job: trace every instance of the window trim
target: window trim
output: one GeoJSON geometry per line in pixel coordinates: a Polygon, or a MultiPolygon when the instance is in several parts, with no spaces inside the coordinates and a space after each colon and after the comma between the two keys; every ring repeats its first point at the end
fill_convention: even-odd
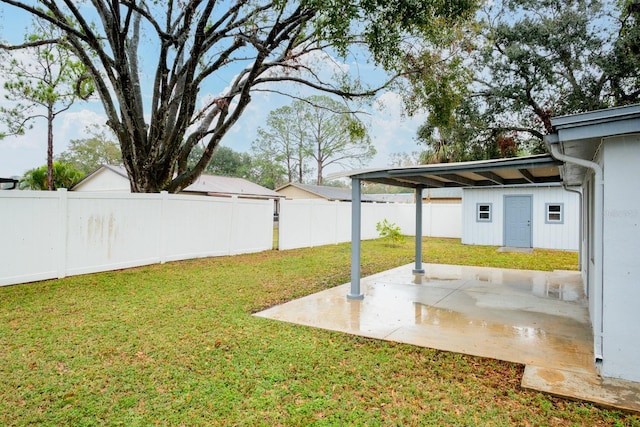
{"type": "Polygon", "coordinates": [[[480,222],[491,223],[493,219],[492,211],[493,211],[492,203],[476,203],[476,222],[480,222]],[[481,211],[480,208],[485,206],[489,209],[485,211],[481,211]],[[488,214],[488,218],[481,218],[481,214],[488,214]]]}
{"type": "Polygon", "coordinates": [[[558,203],[545,203],[545,224],[564,224],[564,203],[556,202],[558,203]],[[559,206],[559,212],[551,212],[550,209],[551,206],[559,206]],[[560,219],[551,219],[550,216],[552,214],[559,214],[560,219]]]}

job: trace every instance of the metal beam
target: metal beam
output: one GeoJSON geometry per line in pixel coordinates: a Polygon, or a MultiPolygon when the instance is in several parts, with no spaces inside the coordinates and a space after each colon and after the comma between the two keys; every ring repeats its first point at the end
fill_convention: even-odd
{"type": "Polygon", "coordinates": [[[389,185],[408,188],[414,188],[416,184],[406,181],[404,181],[396,179],[388,178],[384,178],[380,178],[368,179],[367,182],[372,182],[389,185]]]}
{"type": "Polygon", "coordinates": [[[518,169],[518,170],[527,181],[531,183],[536,183],[536,178],[526,169],[518,169]]]}
{"type": "Polygon", "coordinates": [[[352,178],[352,222],[351,226],[352,230],[351,241],[351,285],[350,292],[347,296],[348,299],[362,300],[364,296],[361,292],[360,288],[361,252],[361,183],[360,179],[352,178]]]}
{"type": "Polygon", "coordinates": [[[443,178],[465,186],[475,186],[476,182],[474,180],[455,174],[440,174],[437,176],[439,176],[443,178]]]}
{"type": "MultiPolygon", "coordinates": [[[[440,188],[445,186],[446,184],[445,182],[430,178],[422,176],[413,176],[411,177],[406,177],[402,178],[403,181],[410,181],[427,187],[431,187],[440,188]]],[[[398,178],[396,179],[402,179],[398,178]]]]}
{"type": "Polygon", "coordinates": [[[489,180],[496,184],[503,185],[504,183],[504,179],[498,175],[492,172],[488,171],[484,172],[476,172],[476,174],[488,179],[489,180]]]}

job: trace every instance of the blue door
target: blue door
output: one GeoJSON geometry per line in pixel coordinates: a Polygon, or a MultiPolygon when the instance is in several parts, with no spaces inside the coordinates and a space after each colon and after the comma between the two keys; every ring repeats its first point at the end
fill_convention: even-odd
{"type": "Polygon", "coordinates": [[[505,196],[504,223],[504,246],[512,247],[532,248],[532,229],[531,225],[532,215],[532,197],[529,195],[519,195],[515,196],[505,196]]]}

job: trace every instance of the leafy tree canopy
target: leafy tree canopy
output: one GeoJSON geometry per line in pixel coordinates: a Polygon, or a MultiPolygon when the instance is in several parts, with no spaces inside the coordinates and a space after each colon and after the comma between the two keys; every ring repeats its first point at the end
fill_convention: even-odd
{"type": "MultiPolygon", "coordinates": [[[[75,169],[72,165],[59,162],[53,162],[53,175],[54,189],[65,188],[70,189],[86,175],[79,170],[75,169]]],[[[48,182],[47,165],[43,166],[27,171],[19,183],[19,188],[23,190],[48,190],[48,182]]]]}
{"type": "Polygon", "coordinates": [[[472,47],[461,59],[473,75],[472,83],[467,87],[467,94],[451,109],[453,113],[444,120],[433,114],[419,131],[418,138],[428,146],[423,160],[430,162],[470,160],[546,152],[542,137],[552,131],[550,117],[640,102],[640,28],[638,24],[640,10],[634,1],[604,2],[596,0],[503,0],[495,2],[478,17],[479,36],[472,47]]]}
{"type": "Polygon", "coordinates": [[[92,136],[87,138],[71,140],[68,148],[57,157],[58,162],[69,164],[86,175],[96,170],[102,165],[122,165],[122,157],[119,146],[112,136],[105,129],[94,128],[91,130],[92,136]]]}
{"type": "MultiPolygon", "coordinates": [[[[432,54],[434,46],[449,44],[456,36],[458,22],[473,14],[475,0],[295,0],[242,0],[223,2],[208,0],[143,0],[78,2],[71,0],[40,0],[35,7],[32,1],[0,0],[4,4],[45,20],[62,30],[63,35],[50,42],[62,43],[78,57],[92,77],[108,118],[108,124],[117,136],[133,192],[153,192],[164,189],[177,193],[196,179],[209,163],[217,146],[243,113],[255,91],[279,91],[282,83],[296,84],[348,98],[373,95],[377,89],[407,82],[417,88],[409,105],[418,106],[422,97],[434,95],[432,89],[448,70],[447,62],[432,54]],[[347,57],[361,49],[368,51],[373,62],[390,71],[389,80],[376,87],[367,87],[346,69],[336,66],[330,76],[320,72],[315,61],[329,62],[328,52],[347,57]],[[197,145],[205,147],[196,163],[189,163],[190,156],[197,145]]],[[[27,43],[10,48],[33,45],[27,43]]]]}
{"type": "Polygon", "coordinates": [[[306,172],[315,169],[316,173],[316,184],[322,185],[324,172],[328,166],[360,166],[373,157],[376,151],[372,144],[365,126],[356,118],[354,113],[345,108],[344,104],[326,96],[315,96],[300,100],[294,101],[292,105],[272,111],[267,121],[267,129],[260,129],[258,139],[252,144],[252,151],[257,158],[265,159],[281,166],[287,173],[290,182],[295,180],[302,182],[306,172]]]}
{"type": "MultiPolygon", "coordinates": [[[[0,107],[0,121],[5,125],[6,133],[16,135],[24,134],[25,130],[31,128],[35,119],[44,118],[47,122],[47,186],[49,190],[54,190],[53,165],[53,146],[54,140],[53,123],[58,115],[68,110],[76,100],[90,95],[92,84],[87,82],[84,65],[73,56],[63,43],[57,44],[50,44],[42,41],[62,37],[62,31],[46,20],[34,19],[31,31],[26,37],[27,55],[23,58],[12,57],[5,52],[0,57],[0,70],[6,79],[4,83],[5,96],[9,103],[0,107]]],[[[4,131],[0,137],[5,135],[4,131]]]]}
{"type": "MultiPolygon", "coordinates": [[[[237,152],[230,148],[225,146],[220,146],[215,151],[210,162],[204,170],[206,174],[235,177],[251,179],[252,165],[252,160],[248,153],[237,152]]],[[[196,147],[192,153],[192,162],[197,162],[201,155],[204,148],[200,147],[196,147]]]]}
{"type": "Polygon", "coordinates": [[[268,171],[271,175],[276,174],[280,176],[274,179],[280,183],[294,182],[303,182],[312,170],[307,162],[308,152],[306,148],[308,144],[305,140],[305,136],[307,124],[304,118],[304,111],[293,106],[287,105],[271,111],[267,117],[266,126],[258,128],[258,137],[252,144],[251,149],[252,157],[266,170],[270,164],[277,167],[268,171]]]}

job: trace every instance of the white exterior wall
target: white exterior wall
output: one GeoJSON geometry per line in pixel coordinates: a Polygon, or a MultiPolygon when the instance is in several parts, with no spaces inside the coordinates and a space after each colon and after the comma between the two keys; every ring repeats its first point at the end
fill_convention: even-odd
{"type": "Polygon", "coordinates": [[[640,311],[637,306],[640,299],[640,193],[637,180],[633,178],[636,174],[640,157],[640,135],[631,135],[624,137],[613,137],[603,140],[601,161],[604,167],[603,267],[603,357],[601,371],[602,376],[621,378],[640,382],[640,311]]]}
{"type": "MultiPolygon", "coordinates": [[[[279,248],[283,250],[347,242],[351,241],[351,203],[321,200],[281,200],[280,205],[279,228],[279,248]]],[[[385,219],[399,226],[404,235],[415,235],[415,204],[397,203],[362,203],[361,226],[361,239],[374,239],[379,237],[375,224],[385,219]]],[[[423,236],[461,238],[461,204],[423,204],[423,236]]]]}
{"type": "Polygon", "coordinates": [[[578,250],[579,246],[580,216],[580,196],[576,193],[567,191],[558,186],[540,187],[532,187],[508,188],[500,187],[463,189],[462,210],[462,243],[479,245],[502,246],[504,242],[504,197],[510,195],[532,195],[532,244],[534,248],[558,249],[563,250],[578,250]],[[546,224],[546,203],[562,203],[564,210],[564,220],[562,224],[546,224]],[[478,203],[492,205],[492,222],[476,222],[476,208],[478,203]]]}
{"type": "Polygon", "coordinates": [[[109,169],[103,168],[77,185],[72,191],[93,192],[130,192],[130,183],[127,178],[109,169]]]}
{"type": "Polygon", "coordinates": [[[6,285],[130,267],[181,259],[255,252],[272,249],[273,201],[161,194],[69,193],[63,190],[58,192],[8,191],[0,192],[0,222],[2,226],[0,252],[0,285],[6,285]]]}

